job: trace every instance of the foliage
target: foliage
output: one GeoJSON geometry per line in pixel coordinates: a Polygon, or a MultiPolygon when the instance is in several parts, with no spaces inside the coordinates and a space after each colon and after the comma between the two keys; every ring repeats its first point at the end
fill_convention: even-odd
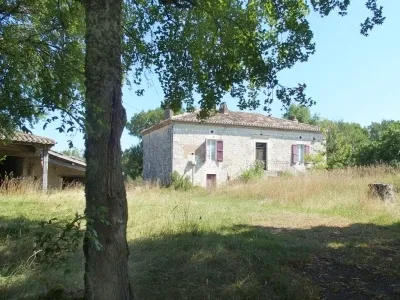
{"type": "MultiPolygon", "coordinates": [[[[0,99],[0,134],[14,130],[27,122],[31,124],[36,122],[38,118],[59,110],[61,117],[60,131],[74,130],[77,122],[82,125],[80,113],[84,90],[83,86],[84,78],[83,66],[84,56],[84,12],[79,1],[62,0],[58,1],[46,0],[3,0],[0,5],[0,99]]],[[[47,123],[55,120],[59,117],[55,115],[47,119],[47,123]]]]}
{"type": "Polygon", "coordinates": [[[261,161],[256,161],[251,167],[244,171],[242,173],[239,177],[242,181],[246,182],[259,179],[263,177],[264,173],[264,163],[261,161]]]}
{"type": "Polygon", "coordinates": [[[382,130],[376,132],[376,139],[365,145],[360,149],[358,157],[358,164],[362,165],[381,164],[383,163],[396,166],[400,166],[400,121],[395,122],[391,120],[390,124],[386,123],[387,122],[383,123],[382,130]]]}
{"type": "Polygon", "coordinates": [[[295,104],[291,104],[283,115],[283,118],[288,119],[290,119],[295,116],[299,123],[304,123],[308,124],[315,125],[317,124],[320,118],[319,115],[315,114],[311,116],[310,108],[306,106],[303,106],[295,104]]]}
{"type": "Polygon", "coordinates": [[[318,170],[323,170],[327,169],[326,156],[326,154],[321,152],[321,153],[310,154],[306,154],[305,157],[305,162],[311,165],[311,169],[318,170]]]}
{"type": "Polygon", "coordinates": [[[129,176],[131,179],[135,179],[141,176],[142,176],[143,166],[143,149],[142,142],[140,142],[140,143],[130,148],[123,151],[122,156],[122,165],[125,176],[129,176]]]}
{"type": "Polygon", "coordinates": [[[336,122],[327,120],[322,120],[319,124],[324,133],[326,140],[326,144],[327,164],[328,168],[342,168],[357,165],[358,155],[360,149],[369,142],[367,130],[363,128],[357,123],[348,123],[341,121],[336,122]]]}
{"type": "Polygon", "coordinates": [[[192,188],[194,186],[193,185],[189,176],[182,174],[182,175],[177,172],[178,171],[173,171],[171,175],[171,187],[175,189],[176,190],[183,190],[185,191],[192,188]]]}
{"type": "Polygon", "coordinates": [[[59,222],[57,218],[53,218],[47,221],[43,221],[41,225],[42,230],[38,232],[35,242],[35,247],[33,255],[33,259],[38,258],[52,264],[55,267],[64,261],[70,253],[75,253],[81,245],[83,236],[82,221],[86,218],[82,215],[76,213],[75,218],[66,224],[59,222]]]}
{"type": "MultiPolygon", "coordinates": [[[[279,83],[277,74],[282,70],[290,68],[297,62],[305,62],[315,51],[312,32],[307,19],[312,9],[324,17],[337,9],[341,15],[346,14],[350,1],[333,1],[327,0],[307,2],[302,0],[278,1],[269,1],[259,0],[248,2],[246,6],[239,0],[221,1],[216,0],[206,1],[191,1],[183,0],[161,1],[162,5],[155,1],[130,1],[125,8],[125,26],[126,32],[124,61],[127,66],[133,65],[135,72],[135,82],[139,81],[142,71],[154,66],[165,95],[163,106],[179,110],[184,102],[189,109],[194,103],[193,92],[200,94],[200,115],[205,118],[226,93],[230,93],[232,97],[238,99],[240,108],[255,108],[261,104],[259,96],[264,93],[264,102],[266,111],[275,97],[288,107],[292,100],[303,105],[314,104],[312,100],[305,95],[306,84],[300,84],[294,87],[285,87],[279,83]],[[146,39],[147,35],[153,38],[146,39]]],[[[367,7],[374,15],[362,24],[362,33],[367,35],[373,24],[380,24],[385,20],[382,16],[382,7],[378,7],[375,0],[367,0],[367,7]]]]}
{"type": "Polygon", "coordinates": [[[84,160],[84,156],[83,152],[85,151],[81,150],[80,150],[74,147],[66,150],[61,151],[62,154],[72,157],[82,160],[84,160]]]}
{"type": "Polygon", "coordinates": [[[131,120],[127,123],[126,127],[128,130],[130,135],[140,138],[141,136],[140,132],[145,129],[150,127],[158,123],[163,120],[164,116],[164,111],[161,107],[156,109],[151,109],[145,112],[146,111],[141,111],[140,113],[136,113],[132,116],[131,120]]]}
{"type": "Polygon", "coordinates": [[[380,139],[383,132],[386,131],[391,124],[395,123],[395,121],[393,120],[383,120],[379,123],[380,122],[373,122],[367,127],[369,139],[373,141],[379,140],[380,139]]]}

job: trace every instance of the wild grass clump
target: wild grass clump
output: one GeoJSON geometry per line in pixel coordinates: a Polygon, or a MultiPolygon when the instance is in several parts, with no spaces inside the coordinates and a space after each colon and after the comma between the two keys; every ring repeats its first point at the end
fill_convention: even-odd
{"type": "Polygon", "coordinates": [[[0,193],[4,194],[13,195],[19,194],[20,195],[36,193],[42,189],[41,185],[39,181],[35,180],[31,177],[26,178],[14,177],[13,174],[6,174],[0,178],[0,193]]]}
{"type": "Polygon", "coordinates": [[[264,166],[263,162],[259,161],[256,161],[251,167],[244,171],[242,173],[239,178],[241,181],[246,182],[247,182],[259,179],[263,177],[264,173],[264,166]]]}
{"type": "Polygon", "coordinates": [[[171,175],[171,184],[170,186],[176,190],[183,190],[185,191],[192,188],[194,186],[193,185],[189,177],[189,176],[182,174],[182,175],[177,172],[178,171],[173,171],[171,175]]]}

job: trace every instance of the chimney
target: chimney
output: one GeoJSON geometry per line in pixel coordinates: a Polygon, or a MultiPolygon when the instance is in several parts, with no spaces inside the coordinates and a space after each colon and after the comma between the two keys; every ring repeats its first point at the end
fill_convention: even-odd
{"type": "Polygon", "coordinates": [[[228,107],[226,103],[227,102],[222,102],[219,109],[219,113],[226,114],[228,113],[228,107]]]}
{"type": "Polygon", "coordinates": [[[294,116],[290,116],[289,119],[290,120],[296,122],[298,122],[297,118],[295,117],[297,116],[292,115],[294,116]]]}
{"type": "Polygon", "coordinates": [[[172,118],[174,114],[172,110],[170,109],[165,109],[164,112],[164,120],[170,119],[172,118]]]}

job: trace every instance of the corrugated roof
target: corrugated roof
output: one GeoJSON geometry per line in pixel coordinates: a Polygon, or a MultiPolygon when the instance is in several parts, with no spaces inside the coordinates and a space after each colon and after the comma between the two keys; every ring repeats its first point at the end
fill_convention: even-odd
{"type": "MultiPolygon", "coordinates": [[[[15,142],[33,144],[54,145],[57,143],[54,140],[44,137],[36,135],[20,132],[16,132],[9,138],[11,142],[15,142]]],[[[6,137],[0,135],[0,140],[6,140],[6,137]]]]}
{"type": "Polygon", "coordinates": [[[197,117],[197,112],[191,113],[187,113],[174,116],[170,119],[165,120],[153,126],[142,131],[141,134],[144,135],[172,123],[183,123],[212,124],[230,126],[255,127],[260,128],[268,128],[288,130],[293,130],[319,132],[320,131],[319,127],[306,124],[295,121],[277,118],[268,116],[258,113],[241,112],[230,111],[226,114],[217,112],[216,114],[205,120],[199,120],[197,117]]]}

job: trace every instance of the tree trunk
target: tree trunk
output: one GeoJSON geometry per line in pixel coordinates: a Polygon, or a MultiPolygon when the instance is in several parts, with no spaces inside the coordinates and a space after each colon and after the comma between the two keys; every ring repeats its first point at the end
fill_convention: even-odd
{"type": "Polygon", "coordinates": [[[107,300],[114,299],[132,299],[127,267],[128,263],[128,249],[126,237],[126,225],[128,216],[126,194],[122,175],[120,138],[126,121],[126,115],[122,103],[122,67],[121,63],[122,39],[122,0],[85,0],[86,18],[86,59],[85,63],[86,87],[86,150],[85,155],[87,164],[86,179],[86,214],[88,218],[87,227],[84,243],[85,262],[85,299],[107,300]]]}

